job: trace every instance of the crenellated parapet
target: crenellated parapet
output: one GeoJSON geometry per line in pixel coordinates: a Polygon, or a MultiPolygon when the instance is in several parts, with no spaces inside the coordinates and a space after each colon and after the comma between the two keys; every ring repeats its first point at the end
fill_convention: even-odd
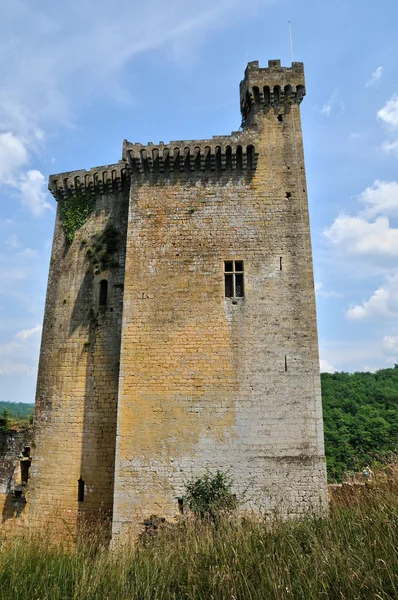
{"type": "Polygon", "coordinates": [[[102,194],[122,191],[125,185],[129,183],[129,174],[124,161],[119,161],[119,163],[111,165],[96,167],[89,170],[80,170],[68,172],[50,176],[48,188],[56,200],[62,199],[74,194],[78,191],[82,194],[94,195],[98,193],[102,194]]]}
{"type": "Polygon", "coordinates": [[[239,133],[231,136],[217,136],[210,140],[190,141],[175,141],[168,144],[160,143],[156,145],[152,144],[144,145],[137,143],[133,144],[125,140],[123,144],[123,158],[129,166],[131,172],[139,175],[147,173],[158,173],[213,172],[233,171],[238,172],[249,172],[256,169],[258,155],[253,144],[243,142],[239,133]]]}
{"type": "MultiPolygon", "coordinates": [[[[249,173],[254,172],[257,166],[258,154],[248,131],[244,129],[227,136],[216,136],[208,140],[173,141],[167,144],[162,143],[146,145],[124,141],[123,146],[122,160],[116,164],[84,170],[73,171],[50,176],[49,181],[49,189],[57,200],[74,194],[78,189],[81,194],[109,193],[122,190],[132,175],[141,177],[150,174],[160,174],[164,177],[179,173],[220,173],[224,172],[249,173]]],[[[305,94],[305,83],[303,63],[293,62],[291,67],[282,67],[279,60],[269,60],[267,68],[260,68],[258,61],[248,63],[243,80],[240,84],[240,101],[244,127],[252,124],[252,118],[256,113],[267,112],[271,107],[278,111],[281,107],[287,113],[291,104],[300,104],[305,94]]]]}
{"type": "Polygon", "coordinates": [[[284,106],[287,107],[293,104],[300,104],[306,92],[305,87],[304,67],[302,62],[293,62],[291,67],[281,67],[280,60],[270,60],[268,63],[268,68],[260,68],[258,61],[249,62],[245,71],[245,76],[240,85],[240,106],[243,119],[246,120],[250,113],[258,109],[262,109],[266,110],[272,107],[278,109],[284,106]]]}

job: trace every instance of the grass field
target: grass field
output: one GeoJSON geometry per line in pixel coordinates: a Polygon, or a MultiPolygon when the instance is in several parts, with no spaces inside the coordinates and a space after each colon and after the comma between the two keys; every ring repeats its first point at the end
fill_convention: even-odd
{"type": "Polygon", "coordinates": [[[217,525],[199,520],[187,519],[158,531],[155,535],[142,537],[139,542],[111,551],[95,537],[88,538],[77,548],[51,544],[49,538],[34,536],[3,541],[0,550],[0,598],[10,600],[56,600],[60,599],[93,600],[125,600],[188,599],[197,600],[300,599],[304,600],[335,599],[353,599],[392,600],[398,598],[398,485],[363,486],[361,497],[341,499],[339,506],[331,506],[328,517],[285,522],[266,522],[254,517],[222,519],[217,525]]]}

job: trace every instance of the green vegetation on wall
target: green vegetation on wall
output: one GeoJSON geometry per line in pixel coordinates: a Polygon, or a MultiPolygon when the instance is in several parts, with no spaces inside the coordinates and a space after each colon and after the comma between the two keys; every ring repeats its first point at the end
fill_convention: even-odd
{"type": "Polygon", "coordinates": [[[70,244],[73,240],[76,232],[87,220],[95,205],[96,200],[95,195],[93,195],[88,192],[84,193],[82,187],[76,187],[72,194],[65,198],[61,196],[58,198],[60,219],[64,230],[66,240],[70,244]]]}
{"type": "Polygon", "coordinates": [[[368,464],[387,463],[393,455],[398,454],[398,368],[380,370],[375,373],[361,372],[351,374],[342,372],[332,374],[322,373],[321,377],[325,438],[325,449],[329,481],[340,481],[343,473],[349,471],[361,471],[368,464]]]}
{"type": "Polygon", "coordinates": [[[202,477],[193,480],[186,485],[186,493],[184,499],[192,512],[202,518],[209,518],[214,521],[222,514],[227,513],[236,509],[238,504],[236,496],[232,491],[232,480],[227,474],[218,470],[214,475],[209,472],[205,473],[202,477]]]}

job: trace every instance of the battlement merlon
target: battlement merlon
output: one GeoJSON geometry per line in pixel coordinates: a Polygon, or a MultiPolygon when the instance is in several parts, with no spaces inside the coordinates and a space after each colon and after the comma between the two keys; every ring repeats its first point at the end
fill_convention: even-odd
{"type": "Polygon", "coordinates": [[[288,105],[293,103],[300,104],[306,92],[305,87],[304,65],[300,62],[292,62],[292,67],[282,67],[279,60],[268,60],[268,68],[260,68],[258,61],[249,62],[246,68],[244,78],[240,84],[240,104],[242,116],[245,120],[252,107],[258,106],[279,108],[284,105],[288,105]]]}
{"type": "Polygon", "coordinates": [[[121,160],[116,164],[94,167],[89,170],[79,170],[50,175],[49,178],[48,189],[57,201],[74,194],[78,189],[80,193],[96,194],[111,193],[116,191],[121,192],[128,181],[129,175],[125,162],[121,160]]]}
{"type": "Polygon", "coordinates": [[[124,139],[122,156],[131,173],[137,174],[154,173],[197,171],[251,171],[256,169],[258,154],[249,136],[244,132],[232,132],[232,135],[216,136],[207,140],[186,140],[172,141],[168,144],[160,143],[143,145],[139,143],[131,143],[124,139]]]}

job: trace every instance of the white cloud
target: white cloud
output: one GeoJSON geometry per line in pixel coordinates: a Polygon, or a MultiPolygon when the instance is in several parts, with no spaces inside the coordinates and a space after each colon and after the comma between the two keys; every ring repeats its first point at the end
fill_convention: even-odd
{"type": "Polygon", "coordinates": [[[384,151],[394,154],[398,157],[398,141],[397,137],[398,133],[398,94],[396,93],[386,103],[377,113],[377,117],[386,125],[389,132],[390,139],[385,140],[381,146],[384,151]]]}
{"type": "Polygon", "coordinates": [[[348,320],[357,321],[373,320],[377,319],[386,320],[394,320],[398,319],[398,274],[386,278],[386,282],[376,290],[369,299],[364,301],[360,304],[353,305],[346,311],[346,316],[348,320]]]}
{"type": "Polygon", "coordinates": [[[375,180],[372,185],[366,188],[357,198],[363,207],[354,217],[343,212],[338,215],[332,225],[324,230],[324,234],[329,241],[344,260],[346,265],[355,265],[357,274],[368,276],[377,272],[390,274],[395,271],[398,257],[398,228],[391,225],[389,217],[398,218],[398,181],[385,181],[375,180]],[[359,263],[362,268],[358,269],[359,263]]]}
{"type": "Polygon", "coordinates": [[[317,296],[321,296],[327,298],[341,298],[342,294],[341,293],[330,290],[331,291],[325,290],[323,288],[323,283],[321,282],[315,282],[315,292],[317,296]]]}
{"type": "Polygon", "coordinates": [[[42,326],[43,325],[39,324],[34,327],[30,329],[25,329],[20,331],[15,334],[15,339],[25,340],[33,336],[40,335],[42,330],[42,326]]]}
{"type": "Polygon", "coordinates": [[[376,68],[376,69],[372,74],[370,79],[366,82],[365,87],[369,87],[377,85],[382,76],[383,72],[383,68],[384,67],[380,66],[376,68]]]}
{"type": "Polygon", "coordinates": [[[377,264],[381,267],[388,267],[384,260],[392,261],[398,259],[398,229],[391,228],[388,217],[379,217],[373,222],[368,221],[362,216],[355,217],[342,213],[335,220],[335,222],[323,232],[329,240],[340,252],[346,256],[355,258],[366,259],[373,263],[377,264]]]}
{"type": "Polygon", "coordinates": [[[26,171],[26,166],[45,142],[47,129],[55,125],[72,126],[79,110],[99,94],[111,96],[114,102],[131,102],[127,85],[131,85],[132,70],[126,78],[127,69],[138,54],[162,48],[162,60],[176,62],[183,68],[192,68],[192,63],[198,55],[198,47],[205,43],[208,33],[238,21],[247,15],[252,19],[256,9],[264,4],[259,0],[247,0],[244,6],[239,0],[202,0],[200,6],[181,0],[154,0],[150,3],[135,3],[128,0],[118,0],[118,10],[110,11],[106,0],[82,0],[77,7],[73,2],[49,7],[47,2],[39,0],[33,4],[27,0],[19,0],[7,8],[0,22],[0,183],[12,185],[19,190],[21,203],[35,216],[41,216],[51,206],[46,198],[44,177],[37,169],[26,171]]]}
{"type": "Polygon", "coordinates": [[[334,373],[336,370],[334,366],[330,364],[327,360],[321,359],[320,360],[320,371],[323,372],[330,373],[334,373]]]}
{"type": "MultiPolygon", "coordinates": [[[[23,374],[28,375],[32,374],[32,366],[26,363],[6,361],[2,361],[0,364],[0,376],[18,374],[23,374]]],[[[36,372],[33,373],[36,374],[36,372]]]]}
{"type": "Polygon", "coordinates": [[[0,133],[0,183],[12,183],[13,179],[23,165],[27,163],[28,159],[28,153],[22,140],[10,132],[5,133],[0,133]]]}
{"type": "Polygon", "coordinates": [[[364,372],[368,372],[375,373],[380,370],[380,366],[375,366],[365,365],[358,369],[358,371],[364,372]]]}
{"type": "Polygon", "coordinates": [[[339,89],[337,88],[333,90],[333,91],[329,99],[323,106],[320,110],[320,113],[326,116],[330,116],[333,111],[338,110],[340,114],[345,111],[345,106],[339,97],[339,89]]]}
{"type": "Polygon", "coordinates": [[[16,10],[9,9],[0,24],[0,71],[2,78],[0,89],[0,130],[6,128],[39,139],[48,122],[71,124],[75,110],[100,90],[102,94],[109,94],[115,100],[128,97],[128,90],[123,89],[125,69],[138,54],[162,48],[162,60],[174,60],[184,68],[198,55],[198,47],[205,43],[208,32],[222,28],[247,16],[253,17],[257,8],[261,8],[265,2],[258,0],[247,0],[244,5],[238,0],[202,0],[200,6],[181,0],[154,0],[150,3],[138,3],[127,0],[119,0],[117,10],[111,11],[106,0],[82,0],[78,6],[73,2],[63,3],[61,10],[54,4],[49,10],[48,3],[41,0],[33,4],[27,0],[18,0],[16,10]],[[78,81],[78,93],[74,92],[78,81]]]}
{"type": "Polygon", "coordinates": [[[46,200],[47,196],[45,191],[46,187],[46,182],[43,174],[37,170],[29,170],[26,174],[22,174],[16,186],[19,190],[22,203],[34,216],[40,216],[45,211],[49,209],[52,210],[51,204],[46,200]]]}
{"type": "Polygon", "coordinates": [[[385,152],[394,154],[398,157],[398,140],[394,141],[384,141],[382,145],[382,148],[385,152]]]}
{"type": "Polygon", "coordinates": [[[36,325],[34,328],[23,330],[15,334],[12,340],[0,344],[0,376],[4,376],[16,374],[23,374],[35,377],[37,373],[37,367],[40,339],[41,325],[36,325]]]}
{"type": "Polygon", "coordinates": [[[37,250],[35,250],[30,248],[26,248],[17,254],[19,254],[19,256],[30,258],[36,257],[38,254],[37,250]]]}
{"type": "Polygon", "coordinates": [[[385,362],[385,357],[381,351],[381,344],[379,340],[376,340],[369,337],[364,338],[358,337],[354,340],[320,340],[320,355],[325,358],[330,365],[337,366],[337,370],[341,370],[340,365],[344,365],[344,369],[350,371],[356,371],[363,370],[364,365],[379,365],[385,362]]]}
{"type": "Polygon", "coordinates": [[[12,234],[12,235],[8,237],[5,241],[6,246],[12,250],[21,250],[17,253],[19,257],[20,256],[30,258],[37,256],[37,251],[30,248],[26,248],[22,249],[22,244],[16,234],[12,234]]]}
{"type": "Polygon", "coordinates": [[[390,100],[388,100],[384,107],[377,112],[377,117],[382,121],[389,126],[394,129],[398,127],[398,94],[394,94],[390,100]]]}
{"type": "Polygon", "coordinates": [[[390,355],[398,355],[398,336],[384,336],[382,340],[382,350],[385,354],[390,355]]]}
{"type": "Polygon", "coordinates": [[[367,217],[373,217],[379,214],[390,216],[398,217],[398,181],[385,181],[375,180],[373,184],[364,190],[357,198],[366,206],[364,213],[367,217]]]}

